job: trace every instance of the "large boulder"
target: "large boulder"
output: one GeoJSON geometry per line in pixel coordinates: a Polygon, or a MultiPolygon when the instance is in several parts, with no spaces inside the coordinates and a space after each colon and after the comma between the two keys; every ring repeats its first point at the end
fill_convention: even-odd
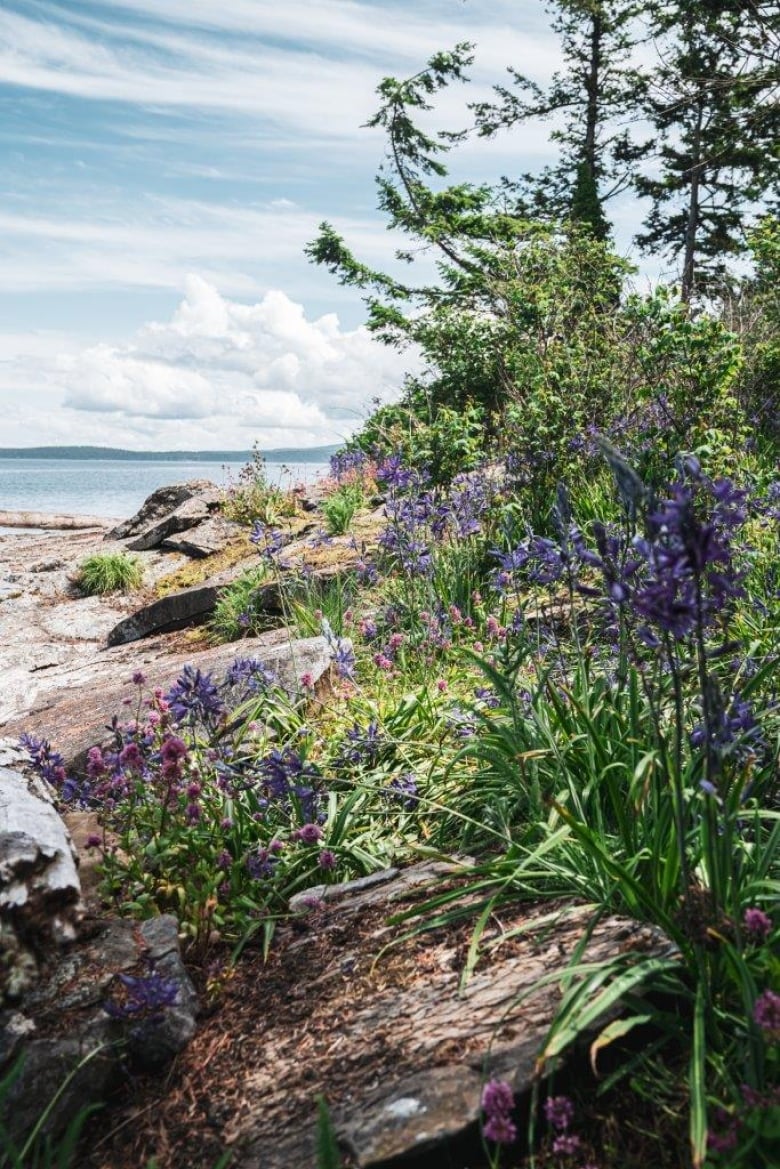
{"type": "MultiPolygon", "coordinates": [[[[106,540],[123,540],[133,537],[144,538],[144,534],[154,530],[156,525],[188,501],[198,498],[202,500],[207,507],[210,501],[213,509],[218,506],[221,494],[215,484],[209,480],[194,480],[181,484],[176,484],[161,488],[152,493],[134,516],[110,530],[106,535],[106,540]]],[[[137,544],[137,548],[146,548],[154,546],[153,544],[137,544]]]]}
{"type": "Polygon", "coordinates": [[[0,1077],[5,1077],[21,1056],[21,1065],[0,1100],[0,1126],[5,1129],[3,1151],[8,1152],[8,1141],[20,1148],[47,1107],[51,1105],[43,1130],[55,1139],[82,1110],[105,1099],[128,1064],[136,1071],[157,1071],[182,1050],[195,1034],[198,998],[180,957],[177,920],[168,914],[142,922],[110,919],[93,923],[88,935],[74,944],[64,956],[50,962],[47,975],[21,1003],[0,1011],[0,1077]],[[133,987],[161,990],[166,1005],[159,1009],[125,1010],[133,987]]]}
{"type": "Polygon", "coordinates": [[[0,767],[0,952],[0,1005],[18,998],[36,981],[41,960],[75,937],[80,905],[80,888],[75,855],[68,833],[54,806],[50,793],[43,782],[12,768],[0,767]]]}

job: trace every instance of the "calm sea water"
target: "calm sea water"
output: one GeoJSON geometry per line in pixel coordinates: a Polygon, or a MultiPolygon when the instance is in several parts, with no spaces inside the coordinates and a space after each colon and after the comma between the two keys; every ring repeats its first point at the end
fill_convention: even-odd
{"type": "MultiPolygon", "coordinates": [[[[53,459],[0,459],[0,510],[46,512],[73,515],[91,515],[125,519],[135,513],[150,493],[160,487],[193,479],[208,479],[221,486],[235,480],[244,463],[164,461],[61,460],[53,459]]],[[[265,464],[268,481],[287,486],[300,482],[310,483],[328,471],[328,465],[320,462],[275,463],[269,459],[265,464]]]]}

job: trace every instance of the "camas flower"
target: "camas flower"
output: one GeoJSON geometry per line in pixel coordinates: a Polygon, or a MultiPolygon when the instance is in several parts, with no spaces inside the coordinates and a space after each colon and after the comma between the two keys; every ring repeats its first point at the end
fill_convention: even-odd
{"type": "Polygon", "coordinates": [[[224,713],[225,707],[211,674],[203,674],[201,670],[190,665],[185,665],[181,676],[164,697],[175,720],[180,723],[186,720],[193,722],[199,720],[205,723],[213,722],[224,713]]]}

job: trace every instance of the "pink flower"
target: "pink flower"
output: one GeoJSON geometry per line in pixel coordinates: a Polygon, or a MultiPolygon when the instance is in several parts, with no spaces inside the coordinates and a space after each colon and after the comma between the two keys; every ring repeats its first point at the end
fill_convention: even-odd
{"type": "Polygon", "coordinates": [[[313,675],[309,672],[305,672],[300,679],[300,684],[303,689],[312,689],[314,684],[313,675]]]}
{"type": "Polygon", "coordinates": [[[745,910],[743,922],[744,930],[750,941],[758,944],[766,940],[772,929],[772,919],[762,910],[756,907],[752,907],[745,910]]]}

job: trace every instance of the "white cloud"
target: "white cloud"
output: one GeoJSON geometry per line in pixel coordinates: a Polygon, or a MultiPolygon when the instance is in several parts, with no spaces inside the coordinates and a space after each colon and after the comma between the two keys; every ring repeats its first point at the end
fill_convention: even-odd
{"type": "Polygon", "coordinates": [[[310,320],[301,306],[276,289],[252,305],[227,298],[200,276],[191,275],[186,282],[184,297],[168,321],[148,323],[123,345],[102,343],[64,352],[54,339],[33,349],[34,336],[6,337],[0,369],[0,400],[8,398],[2,444],[88,443],[168,449],[247,448],[255,438],[265,447],[315,445],[340,440],[361,420],[372,397],[389,398],[399,390],[404,372],[414,364],[413,355],[401,355],[375,342],[364,328],[344,331],[334,313],[310,320]],[[21,377],[38,388],[25,396],[25,409],[19,409],[21,377]]]}

